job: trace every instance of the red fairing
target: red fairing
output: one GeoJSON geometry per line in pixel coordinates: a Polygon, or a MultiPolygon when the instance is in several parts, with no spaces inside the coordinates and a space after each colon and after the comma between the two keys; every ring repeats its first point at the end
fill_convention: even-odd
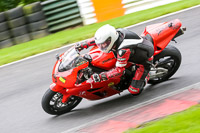
{"type": "Polygon", "coordinates": [[[60,91],[64,89],[64,87],[60,86],[55,83],[53,83],[50,85],[50,89],[53,91],[60,91]]]}
{"type": "Polygon", "coordinates": [[[105,70],[109,70],[115,67],[116,59],[113,52],[107,53],[102,52],[100,49],[96,48],[96,49],[89,52],[89,54],[92,58],[92,62],[91,63],[92,65],[105,70]]]}
{"type": "MultiPolygon", "coordinates": [[[[120,82],[120,78],[113,78],[109,80],[100,82],[99,83],[95,83],[91,78],[81,83],[77,83],[77,76],[79,71],[89,66],[89,62],[86,62],[79,66],[69,70],[61,72],[58,71],[58,68],[62,60],[64,54],[63,54],[59,56],[61,57],[60,58],[56,63],[53,70],[52,76],[53,82],[50,86],[50,89],[56,92],[59,92],[63,94],[63,96],[62,103],[66,102],[68,98],[72,95],[82,97],[91,100],[95,100],[103,98],[108,97],[117,93],[119,93],[119,91],[112,87],[120,82]]],[[[102,68],[106,68],[105,64],[107,65],[108,69],[112,69],[114,66],[116,62],[116,58],[115,58],[113,53],[111,52],[107,58],[107,60],[100,61],[103,59],[101,57],[98,62],[98,56],[101,56],[106,57],[106,53],[101,52],[97,47],[93,47],[95,48],[92,48],[91,56],[93,56],[95,62],[101,64],[102,68]]]]}
{"type": "Polygon", "coordinates": [[[179,30],[182,24],[179,19],[177,19],[167,22],[155,24],[147,26],[141,36],[146,36],[148,33],[153,39],[155,52],[154,55],[155,55],[161,52],[168,44],[173,38],[179,30]]]}
{"type": "Polygon", "coordinates": [[[54,67],[52,76],[53,82],[60,86],[63,86],[65,88],[71,88],[75,87],[75,85],[77,78],[78,71],[85,68],[89,65],[89,62],[86,62],[78,67],[75,68],[67,71],[61,72],[58,71],[58,68],[60,64],[60,61],[57,61],[56,65],[54,67]],[[64,82],[62,81],[65,80],[64,82]]]}
{"type": "Polygon", "coordinates": [[[119,93],[119,91],[115,89],[114,85],[118,84],[120,82],[120,78],[115,78],[114,80],[114,78],[104,81],[94,83],[92,79],[90,77],[90,79],[78,85],[77,85],[75,89],[68,89],[68,93],[76,95],[78,94],[78,96],[91,100],[96,100],[111,96],[112,95],[119,93]],[[95,95],[95,93],[100,93],[101,95],[102,96],[95,95]]]}

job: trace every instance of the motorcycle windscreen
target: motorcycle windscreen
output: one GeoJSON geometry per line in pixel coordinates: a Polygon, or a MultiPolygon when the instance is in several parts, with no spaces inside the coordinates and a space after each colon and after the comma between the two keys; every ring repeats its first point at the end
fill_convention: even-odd
{"type": "Polygon", "coordinates": [[[59,67],[59,71],[66,71],[72,69],[81,65],[87,62],[87,60],[85,59],[77,53],[75,49],[74,48],[69,51],[66,51],[64,55],[63,56],[62,62],[61,63],[59,67]]]}

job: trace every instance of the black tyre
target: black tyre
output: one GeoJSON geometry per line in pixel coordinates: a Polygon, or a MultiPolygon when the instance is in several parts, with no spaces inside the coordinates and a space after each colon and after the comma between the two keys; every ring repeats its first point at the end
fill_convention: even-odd
{"type": "Polygon", "coordinates": [[[10,31],[2,31],[4,32],[0,32],[0,41],[2,41],[10,38],[11,36],[11,35],[10,31]]]}
{"type": "Polygon", "coordinates": [[[8,25],[7,22],[1,22],[0,25],[0,32],[6,31],[8,29],[8,25]]]}
{"type": "Polygon", "coordinates": [[[159,67],[164,68],[168,70],[168,72],[161,77],[159,78],[150,79],[148,83],[152,84],[156,84],[167,80],[172,76],[175,74],[179,67],[181,63],[181,59],[182,59],[180,51],[174,46],[172,45],[168,45],[162,52],[154,57],[154,64],[159,64],[155,67],[159,67]]]}
{"type": "Polygon", "coordinates": [[[13,9],[12,9],[5,12],[5,15],[8,20],[10,20],[18,18],[23,16],[24,14],[22,8],[23,7],[18,7],[13,9]]]}
{"type": "Polygon", "coordinates": [[[5,21],[6,20],[4,12],[1,12],[0,15],[0,23],[5,21]]]}
{"type": "Polygon", "coordinates": [[[13,38],[14,44],[18,44],[27,42],[31,40],[30,36],[28,35],[30,34],[26,34],[21,36],[15,37],[13,38]]]}
{"type": "Polygon", "coordinates": [[[43,11],[39,11],[41,12],[37,12],[26,16],[28,22],[31,23],[43,20],[45,19],[45,15],[44,15],[43,11]]]}
{"type": "Polygon", "coordinates": [[[41,20],[43,21],[40,21],[28,24],[28,30],[31,32],[33,32],[45,29],[48,27],[47,22],[45,20],[41,20]]]}
{"type": "Polygon", "coordinates": [[[8,40],[1,41],[0,44],[0,48],[4,48],[13,46],[14,44],[12,40],[10,39],[6,39],[8,40]]]}
{"type": "Polygon", "coordinates": [[[33,13],[38,12],[42,10],[42,6],[41,6],[40,2],[36,2],[31,4],[30,4],[23,7],[24,14],[28,15],[33,13]]]}
{"type": "Polygon", "coordinates": [[[18,18],[11,20],[8,21],[8,24],[10,28],[15,28],[26,24],[26,20],[25,17],[22,17],[18,18]]]}
{"type": "Polygon", "coordinates": [[[49,33],[47,29],[43,30],[42,30],[30,33],[31,39],[36,39],[44,37],[48,35],[49,33]]]}
{"type": "Polygon", "coordinates": [[[11,33],[13,37],[17,37],[28,33],[27,26],[25,25],[23,26],[22,26],[15,28],[11,29],[11,33]]]}
{"type": "Polygon", "coordinates": [[[41,102],[43,110],[47,113],[53,115],[59,115],[69,112],[74,108],[81,102],[82,98],[75,96],[71,96],[67,102],[65,103],[60,102],[62,101],[62,99],[63,95],[61,93],[55,92],[49,89],[45,92],[45,93],[42,99],[42,102],[41,102]]]}

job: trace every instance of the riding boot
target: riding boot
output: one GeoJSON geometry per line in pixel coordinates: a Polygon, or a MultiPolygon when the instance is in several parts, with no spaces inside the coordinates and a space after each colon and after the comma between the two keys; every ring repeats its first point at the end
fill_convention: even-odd
{"type": "Polygon", "coordinates": [[[135,95],[139,95],[143,90],[143,89],[148,81],[149,77],[149,69],[145,69],[143,65],[139,65],[139,69],[138,67],[133,78],[131,84],[128,89],[131,94],[135,96],[135,95]]]}

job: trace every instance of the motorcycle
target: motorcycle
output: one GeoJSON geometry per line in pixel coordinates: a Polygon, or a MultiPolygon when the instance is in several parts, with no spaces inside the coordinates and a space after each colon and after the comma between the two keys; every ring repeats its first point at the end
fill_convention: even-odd
{"type": "MultiPolygon", "coordinates": [[[[60,115],[69,112],[79,104],[83,98],[90,100],[97,100],[105,98],[113,95],[118,94],[125,90],[127,90],[131,82],[132,78],[138,64],[131,63],[129,62],[126,67],[125,74],[120,78],[112,78],[106,81],[94,82],[90,75],[95,73],[99,73],[107,71],[115,67],[116,58],[113,52],[107,53],[102,52],[97,46],[95,46],[85,54],[81,54],[73,47],[72,47],[64,53],[56,56],[57,60],[53,69],[52,76],[53,83],[50,85],[50,89],[46,91],[42,99],[42,107],[45,112],[49,114],[56,115],[60,115]]],[[[174,46],[169,44],[170,41],[175,41],[175,38],[183,34],[186,29],[181,27],[182,23],[177,19],[167,22],[150,25],[146,27],[144,31],[141,35],[141,37],[151,41],[154,46],[154,59],[152,64],[151,62],[150,78],[148,82],[150,84],[156,84],[168,80],[172,76],[173,76],[178,69],[181,63],[181,54],[179,50],[174,46]]]]}

